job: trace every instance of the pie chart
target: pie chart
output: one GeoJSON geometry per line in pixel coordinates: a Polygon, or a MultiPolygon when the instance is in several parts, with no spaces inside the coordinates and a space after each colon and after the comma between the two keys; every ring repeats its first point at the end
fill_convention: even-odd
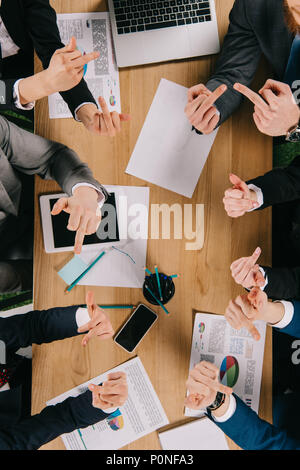
{"type": "Polygon", "coordinates": [[[118,408],[117,410],[108,417],[107,420],[109,426],[113,431],[117,431],[123,428],[124,424],[124,420],[122,415],[118,408]]]}
{"type": "Polygon", "coordinates": [[[238,379],[239,375],[239,366],[238,362],[236,358],[232,356],[226,356],[223,360],[220,369],[220,380],[222,384],[227,386],[230,387],[234,387],[238,379]]]}

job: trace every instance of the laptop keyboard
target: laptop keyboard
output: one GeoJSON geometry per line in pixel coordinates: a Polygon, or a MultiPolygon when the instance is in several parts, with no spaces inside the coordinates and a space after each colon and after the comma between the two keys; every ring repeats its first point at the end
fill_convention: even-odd
{"type": "Polygon", "coordinates": [[[186,25],[208,21],[211,21],[210,3],[206,0],[169,0],[165,1],[143,0],[113,0],[114,4],[117,27],[118,34],[125,34],[171,27],[186,25]]]}

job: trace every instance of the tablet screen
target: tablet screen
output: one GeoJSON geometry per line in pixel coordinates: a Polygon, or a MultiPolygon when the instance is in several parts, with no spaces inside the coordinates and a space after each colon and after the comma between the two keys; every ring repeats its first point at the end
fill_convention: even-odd
{"type": "MultiPolygon", "coordinates": [[[[101,210],[102,220],[96,233],[91,235],[86,235],[84,238],[84,245],[89,245],[103,243],[119,242],[119,231],[116,207],[115,194],[111,193],[101,210]]],[[[69,216],[70,215],[63,211],[61,213],[55,216],[51,216],[53,230],[54,246],[56,248],[66,248],[74,245],[75,241],[76,232],[68,230],[67,228],[69,216]]],[[[50,211],[58,199],[54,198],[49,200],[50,204],[50,211]]]]}

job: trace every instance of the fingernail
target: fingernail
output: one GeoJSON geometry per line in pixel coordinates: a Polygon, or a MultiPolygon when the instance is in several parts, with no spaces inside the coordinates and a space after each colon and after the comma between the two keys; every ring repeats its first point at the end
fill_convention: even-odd
{"type": "Polygon", "coordinates": [[[93,390],[94,390],[95,386],[94,388],[94,385],[90,385],[90,389],[93,390]]]}
{"type": "Polygon", "coordinates": [[[256,255],[257,254],[261,251],[260,247],[257,247],[255,251],[256,255]]]}

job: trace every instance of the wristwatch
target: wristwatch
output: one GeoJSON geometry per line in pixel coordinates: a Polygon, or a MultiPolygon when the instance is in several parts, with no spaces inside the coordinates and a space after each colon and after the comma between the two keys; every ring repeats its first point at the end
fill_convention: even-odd
{"type": "Polygon", "coordinates": [[[300,140],[300,126],[298,123],[298,125],[293,127],[289,129],[286,135],[286,141],[293,142],[299,142],[300,140]]]}
{"type": "Polygon", "coordinates": [[[215,399],[213,403],[207,407],[207,410],[211,411],[215,411],[216,409],[220,408],[223,403],[224,403],[226,396],[226,395],[218,391],[215,399]]]}

